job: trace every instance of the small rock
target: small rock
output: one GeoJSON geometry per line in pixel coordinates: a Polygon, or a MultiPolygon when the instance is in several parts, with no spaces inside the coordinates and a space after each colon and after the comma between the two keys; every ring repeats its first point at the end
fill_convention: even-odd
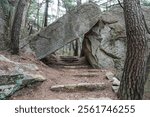
{"type": "Polygon", "coordinates": [[[113,81],[112,85],[115,86],[120,86],[120,81],[115,77],[113,77],[113,81]]]}
{"type": "Polygon", "coordinates": [[[113,91],[116,93],[118,92],[119,88],[119,86],[112,86],[113,91]]]}
{"type": "Polygon", "coordinates": [[[101,72],[107,72],[107,70],[103,70],[102,68],[101,72]]]}
{"type": "Polygon", "coordinates": [[[109,71],[110,72],[106,72],[106,78],[110,80],[111,81],[113,81],[114,74],[113,73],[109,71]]]}

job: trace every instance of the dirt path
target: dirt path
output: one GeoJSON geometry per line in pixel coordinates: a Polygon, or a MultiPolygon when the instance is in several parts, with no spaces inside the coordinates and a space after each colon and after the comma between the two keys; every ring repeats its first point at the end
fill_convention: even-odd
{"type": "Polygon", "coordinates": [[[41,70],[44,74],[47,79],[48,80],[42,83],[37,83],[33,85],[27,87],[15,93],[10,99],[29,99],[33,100],[37,99],[41,100],[42,99],[84,99],[94,99],[92,98],[102,99],[106,98],[117,99],[115,94],[112,90],[111,87],[111,83],[105,78],[105,74],[107,70],[103,69],[93,69],[91,68],[87,65],[71,65],[72,63],[68,64],[70,65],[51,65],[51,67],[46,66],[40,67],[41,70]],[[107,84],[107,88],[105,90],[99,91],[85,91],[67,92],[54,92],[50,90],[50,87],[55,85],[70,84],[77,84],[79,83],[103,83],[107,84]]]}

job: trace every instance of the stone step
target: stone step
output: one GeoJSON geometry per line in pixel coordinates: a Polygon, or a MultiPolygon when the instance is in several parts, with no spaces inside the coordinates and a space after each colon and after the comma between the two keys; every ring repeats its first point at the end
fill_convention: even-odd
{"type": "Polygon", "coordinates": [[[79,100],[113,100],[111,98],[107,97],[100,97],[98,98],[83,98],[79,100]]]}
{"type": "Polygon", "coordinates": [[[70,63],[75,62],[79,62],[79,59],[81,58],[74,56],[60,56],[60,60],[64,62],[70,63]]]}
{"type": "Polygon", "coordinates": [[[77,60],[81,57],[75,56],[60,56],[61,59],[75,59],[77,60]]]}
{"type": "Polygon", "coordinates": [[[75,77],[88,77],[89,78],[94,77],[98,77],[100,75],[98,74],[93,74],[89,73],[91,74],[85,74],[73,75],[75,77]]]}
{"type": "Polygon", "coordinates": [[[73,84],[61,85],[57,85],[50,87],[51,92],[52,91],[59,92],[70,92],[85,91],[95,91],[104,90],[109,87],[104,83],[80,83],[78,84],[73,84]]]}
{"type": "Polygon", "coordinates": [[[90,67],[91,66],[85,65],[72,65],[68,66],[70,65],[66,65],[62,67],[65,67],[63,68],[70,69],[89,69],[90,67]]]}

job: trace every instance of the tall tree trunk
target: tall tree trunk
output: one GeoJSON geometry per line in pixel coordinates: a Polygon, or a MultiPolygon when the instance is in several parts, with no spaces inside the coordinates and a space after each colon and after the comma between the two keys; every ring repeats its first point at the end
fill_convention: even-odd
{"type": "Polygon", "coordinates": [[[81,5],[82,1],[81,3],[81,0],[77,0],[77,4],[78,6],[81,5]]]}
{"type": "Polygon", "coordinates": [[[123,1],[124,7],[124,14],[126,27],[127,41],[127,50],[125,63],[123,75],[121,81],[120,87],[118,93],[119,98],[122,99],[133,99],[131,100],[141,99],[143,98],[144,88],[144,87],[146,80],[145,73],[146,69],[147,55],[147,46],[146,31],[142,15],[143,15],[142,12],[140,4],[140,0],[125,0],[123,1]]]}
{"type": "Polygon", "coordinates": [[[37,5],[38,7],[36,17],[37,30],[39,30],[40,29],[39,24],[40,26],[39,19],[40,6],[39,0],[38,1],[37,5]]]}
{"type": "Polygon", "coordinates": [[[27,1],[24,8],[22,20],[22,27],[21,25],[22,29],[24,28],[26,24],[28,11],[30,6],[30,1],[32,0],[25,0],[27,1]]]}
{"type": "MultiPolygon", "coordinates": [[[[74,56],[78,56],[79,54],[79,39],[77,39],[76,38],[75,43],[74,56]]],[[[77,0],[76,3],[77,1],[77,6],[81,5],[82,4],[82,0],[77,0]]]]}
{"type": "Polygon", "coordinates": [[[78,56],[79,54],[79,50],[78,52],[79,47],[78,42],[79,44],[79,39],[75,40],[75,45],[74,56],[78,56]]]}
{"type": "Polygon", "coordinates": [[[57,18],[59,18],[60,8],[59,9],[60,5],[60,0],[58,0],[57,7],[57,18]]]}
{"type": "Polygon", "coordinates": [[[15,14],[12,27],[11,32],[11,44],[12,54],[19,54],[19,40],[20,32],[22,21],[23,13],[26,2],[26,0],[19,0],[17,5],[15,14]]]}
{"type": "Polygon", "coordinates": [[[48,24],[48,12],[49,4],[49,0],[46,0],[45,10],[44,17],[44,26],[45,28],[48,24]]]}

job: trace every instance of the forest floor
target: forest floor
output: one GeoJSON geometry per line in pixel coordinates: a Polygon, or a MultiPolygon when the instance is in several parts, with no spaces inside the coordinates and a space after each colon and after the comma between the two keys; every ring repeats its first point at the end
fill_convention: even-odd
{"type": "Polygon", "coordinates": [[[105,75],[107,71],[111,71],[112,70],[100,69],[93,69],[89,66],[85,64],[83,64],[73,65],[72,63],[60,65],[61,64],[56,64],[50,65],[48,66],[37,60],[27,59],[21,59],[25,62],[26,61],[27,62],[36,63],[43,74],[42,75],[47,78],[47,80],[41,83],[36,83],[26,87],[21,90],[20,90],[17,92],[12,96],[8,99],[19,100],[49,100],[53,99],[58,100],[64,100],[62,99],[70,100],[89,99],[117,99],[117,98],[116,94],[112,91],[111,84],[112,86],[111,82],[106,79],[106,75],[105,75]],[[77,84],[79,83],[105,83],[107,86],[107,88],[103,90],[95,91],[83,91],[65,92],[61,91],[59,92],[55,92],[50,90],[50,87],[56,85],[73,84],[77,84]]]}

